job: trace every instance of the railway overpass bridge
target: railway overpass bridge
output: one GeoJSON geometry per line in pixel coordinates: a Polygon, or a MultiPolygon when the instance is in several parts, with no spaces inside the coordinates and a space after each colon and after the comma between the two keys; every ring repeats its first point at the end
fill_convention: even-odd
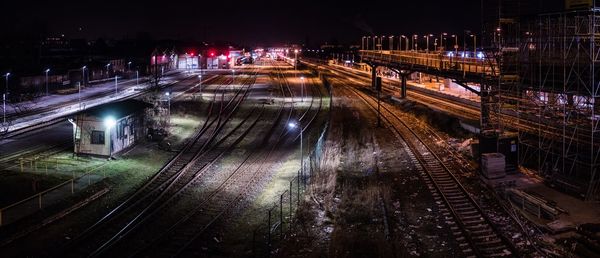
{"type": "Polygon", "coordinates": [[[376,68],[382,66],[392,70],[400,75],[401,83],[401,97],[406,98],[407,79],[409,75],[415,72],[419,72],[450,79],[470,91],[475,93],[481,97],[481,130],[483,134],[492,135],[499,135],[501,128],[499,122],[499,100],[496,86],[503,80],[507,80],[508,76],[502,76],[496,59],[488,56],[482,52],[476,54],[472,53],[473,57],[466,56],[464,52],[446,51],[429,51],[425,52],[392,50],[360,50],[362,62],[367,64],[371,67],[372,87],[376,87],[376,68]],[[468,83],[475,83],[480,85],[480,90],[476,90],[469,86],[468,83]]]}

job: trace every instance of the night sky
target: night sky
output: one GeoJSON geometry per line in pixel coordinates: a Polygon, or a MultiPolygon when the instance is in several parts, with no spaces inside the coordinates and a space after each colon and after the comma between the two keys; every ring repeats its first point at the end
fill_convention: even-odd
{"type": "Polygon", "coordinates": [[[308,38],[314,44],[335,40],[343,43],[352,41],[358,43],[361,36],[374,33],[378,35],[449,32],[450,33],[462,33],[463,29],[478,31],[480,27],[480,0],[399,1],[361,1],[359,5],[346,1],[226,1],[182,1],[174,0],[155,3],[148,1],[107,0],[103,1],[76,1],[54,0],[41,2],[25,1],[2,1],[3,18],[1,26],[5,36],[18,31],[27,31],[40,30],[52,35],[64,34],[68,37],[93,39],[101,37],[106,38],[134,37],[142,32],[148,33],[155,38],[187,39],[213,41],[217,40],[234,42],[244,44],[270,44],[303,42],[308,38]]]}

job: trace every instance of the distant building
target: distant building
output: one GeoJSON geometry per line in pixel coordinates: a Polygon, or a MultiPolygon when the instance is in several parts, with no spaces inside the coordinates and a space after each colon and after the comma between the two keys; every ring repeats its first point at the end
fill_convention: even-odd
{"type": "Polygon", "coordinates": [[[112,156],[132,146],[145,136],[145,120],[144,118],[145,110],[151,106],[145,102],[134,100],[126,100],[124,101],[107,104],[88,109],[76,115],[75,121],[71,120],[73,125],[74,145],[74,152],[78,155],[86,155],[106,157],[112,156]]]}

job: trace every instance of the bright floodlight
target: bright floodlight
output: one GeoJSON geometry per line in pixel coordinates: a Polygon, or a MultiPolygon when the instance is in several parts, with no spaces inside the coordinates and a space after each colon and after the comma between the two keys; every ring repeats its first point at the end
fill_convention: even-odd
{"type": "Polygon", "coordinates": [[[293,122],[290,122],[288,125],[289,128],[294,129],[297,127],[297,124],[293,122]]]}
{"type": "Polygon", "coordinates": [[[49,72],[50,70],[51,69],[46,69],[45,72],[49,72]]]}
{"type": "Polygon", "coordinates": [[[87,67],[88,66],[83,66],[82,69],[86,69],[87,67]]]}
{"type": "Polygon", "coordinates": [[[302,80],[304,80],[306,78],[302,76],[302,77],[299,78],[302,80]]]}
{"type": "Polygon", "coordinates": [[[104,123],[106,127],[110,128],[116,125],[116,121],[114,117],[110,116],[109,116],[104,119],[104,123]]]}
{"type": "Polygon", "coordinates": [[[7,77],[11,75],[11,73],[6,73],[5,76],[7,76],[7,77]]]}
{"type": "Polygon", "coordinates": [[[294,53],[298,53],[298,49],[296,49],[295,48],[294,53]]]}
{"type": "Polygon", "coordinates": [[[166,96],[170,96],[170,92],[166,92],[165,94],[166,96]]]}

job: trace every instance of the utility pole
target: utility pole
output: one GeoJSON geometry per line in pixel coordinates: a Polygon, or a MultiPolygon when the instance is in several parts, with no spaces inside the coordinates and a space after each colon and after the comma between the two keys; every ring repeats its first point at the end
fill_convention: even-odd
{"type": "Polygon", "coordinates": [[[46,96],[50,95],[49,94],[48,83],[48,74],[50,70],[51,69],[47,69],[43,72],[45,72],[45,80],[46,92],[46,96]]]}
{"type": "Polygon", "coordinates": [[[380,102],[380,97],[382,85],[382,78],[377,76],[376,81],[377,99],[378,103],[377,110],[377,127],[381,127],[381,121],[380,102]]]}

